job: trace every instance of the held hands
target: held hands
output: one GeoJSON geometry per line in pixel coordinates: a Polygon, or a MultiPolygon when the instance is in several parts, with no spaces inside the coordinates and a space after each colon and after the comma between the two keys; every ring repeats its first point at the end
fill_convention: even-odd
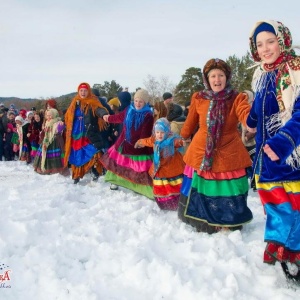
{"type": "Polygon", "coordinates": [[[272,150],[268,144],[266,144],[263,148],[263,149],[266,154],[270,159],[271,161],[275,161],[279,160],[279,158],[276,153],[272,150]]]}
{"type": "Polygon", "coordinates": [[[139,141],[137,141],[134,146],[134,148],[142,148],[145,146],[141,144],[140,145],[139,141]]]}
{"type": "Polygon", "coordinates": [[[257,129],[256,131],[256,128],[251,128],[247,126],[247,131],[251,133],[256,133],[257,129]]]}
{"type": "Polygon", "coordinates": [[[108,121],[108,117],[111,115],[107,114],[109,115],[104,115],[103,118],[104,121],[108,123],[110,123],[108,121]]]}

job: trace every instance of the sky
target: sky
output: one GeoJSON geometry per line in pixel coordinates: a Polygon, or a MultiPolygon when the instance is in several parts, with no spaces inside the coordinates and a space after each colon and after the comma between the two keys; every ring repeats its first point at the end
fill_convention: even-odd
{"type": "Polygon", "coordinates": [[[0,299],[11,300],[26,300],[30,299],[47,300],[184,300],[206,299],[217,300],[292,300],[299,299],[299,286],[287,281],[279,265],[267,265],[262,262],[265,245],[263,240],[265,217],[258,195],[250,189],[247,203],[253,214],[253,220],[240,231],[221,231],[212,235],[196,232],[195,229],[179,220],[175,211],[161,211],[155,202],[123,188],[112,192],[102,176],[97,183],[90,180],[92,175],[88,174],[75,186],[70,176],[64,177],[58,174],[50,175],[41,175],[34,172],[32,166],[20,161],[0,161],[0,184],[1,206],[0,233],[0,299]]]}
{"type": "Polygon", "coordinates": [[[283,1],[275,0],[270,1],[218,0],[213,1],[199,0],[71,0],[0,0],[0,38],[1,44],[0,97],[12,97],[46,99],[52,97],[56,97],[76,91],[79,83],[102,84],[106,81],[114,80],[123,87],[129,86],[129,91],[134,91],[138,87],[142,87],[149,74],[156,78],[167,77],[173,85],[177,85],[188,68],[193,67],[203,68],[206,61],[214,57],[226,59],[233,54],[240,58],[248,52],[248,35],[255,22],[264,19],[274,19],[283,22],[292,32],[294,43],[300,45],[299,18],[300,2],[292,0],[283,1]]]}

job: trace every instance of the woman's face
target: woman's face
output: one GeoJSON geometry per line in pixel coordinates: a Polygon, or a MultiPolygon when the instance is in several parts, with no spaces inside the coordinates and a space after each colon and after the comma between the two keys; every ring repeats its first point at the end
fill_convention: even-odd
{"type": "Polygon", "coordinates": [[[212,69],[208,74],[208,78],[209,84],[213,92],[219,92],[223,90],[225,88],[226,84],[226,76],[224,72],[222,70],[218,69],[212,69]]]}
{"type": "Polygon", "coordinates": [[[45,117],[47,121],[50,121],[52,119],[52,115],[50,111],[46,111],[45,117]]]}
{"type": "Polygon", "coordinates": [[[34,119],[36,122],[40,122],[40,118],[39,114],[34,114],[34,119]]]}
{"type": "Polygon", "coordinates": [[[81,99],[82,98],[87,98],[88,94],[88,90],[84,88],[80,88],[78,92],[81,99]]]}
{"type": "Polygon", "coordinates": [[[276,35],[270,32],[265,31],[258,33],[256,39],[256,43],[258,54],[262,61],[268,64],[272,64],[276,61],[280,54],[280,49],[278,41],[276,35]]]}
{"type": "Polygon", "coordinates": [[[137,110],[138,110],[142,109],[145,105],[146,104],[145,101],[140,98],[135,98],[134,101],[134,105],[136,109],[137,110]]]}

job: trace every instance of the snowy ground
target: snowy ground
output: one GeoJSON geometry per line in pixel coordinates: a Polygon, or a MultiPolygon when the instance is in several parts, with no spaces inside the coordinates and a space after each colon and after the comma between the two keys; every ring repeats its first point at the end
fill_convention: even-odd
{"type": "Polygon", "coordinates": [[[250,191],[249,205],[254,215],[253,221],[244,227],[243,232],[222,232],[212,235],[197,232],[192,228],[178,220],[176,212],[160,211],[154,202],[125,189],[112,192],[101,177],[97,183],[92,183],[89,174],[77,185],[73,184],[71,178],[58,175],[44,176],[34,173],[33,169],[22,162],[0,162],[0,197],[1,208],[0,231],[0,275],[8,270],[10,280],[0,280],[0,299],[9,300],[79,299],[98,300],[185,299],[248,299],[299,299],[300,288],[286,281],[279,265],[269,266],[261,262],[264,248],[263,235],[265,219],[258,195],[250,191]]]}

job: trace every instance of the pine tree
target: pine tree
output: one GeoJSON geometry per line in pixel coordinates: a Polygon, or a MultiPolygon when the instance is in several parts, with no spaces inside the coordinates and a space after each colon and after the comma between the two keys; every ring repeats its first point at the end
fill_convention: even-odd
{"type": "Polygon", "coordinates": [[[186,70],[184,75],[182,75],[182,79],[176,87],[175,92],[176,103],[183,104],[191,100],[191,97],[194,92],[201,90],[204,88],[201,69],[200,68],[190,67],[190,68],[186,70]]]}
{"type": "Polygon", "coordinates": [[[244,90],[251,90],[251,85],[252,77],[254,72],[254,68],[248,68],[250,67],[254,64],[249,52],[246,52],[248,53],[241,58],[241,59],[236,56],[237,55],[229,56],[229,57],[226,61],[230,66],[232,70],[232,74],[231,83],[235,89],[239,91],[240,92],[244,90]]]}

